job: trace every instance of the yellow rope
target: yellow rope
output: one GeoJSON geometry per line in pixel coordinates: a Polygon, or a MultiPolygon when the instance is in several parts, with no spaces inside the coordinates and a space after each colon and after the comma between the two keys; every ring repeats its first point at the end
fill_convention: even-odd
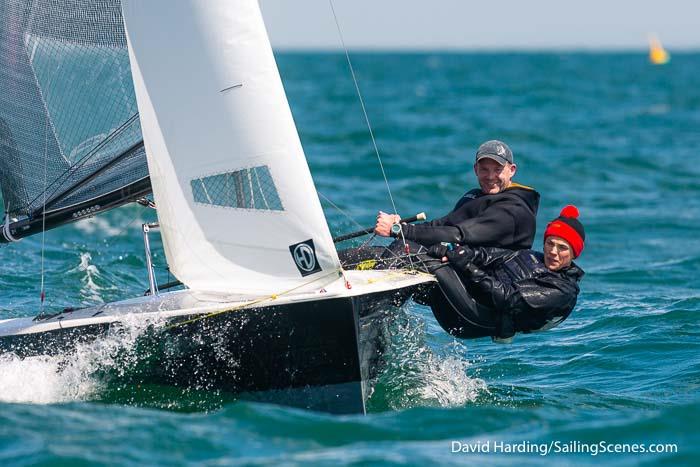
{"type": "Polygon", "coordinates": [[[408,269],[402,270],[398,269],[390,274],[386,274],[381,277],[377,278],[373,278],[367,279],[367,283],[370,284],[389,280],[405,275],[411,275],[415,276],[420,275],[432,276],[433,275],[414,269],[408,269]]]}
{"type": "MultiPolygon", "coordinates": [[[[330,273],[276,294],[272,294],[244,304],[235,307],[213,312],[194,318],[164,327],[169,330],[179,326],[193,323],[201,320],[206,319],[225,313],[233,312],[252,307],[269,300],[274,300],[281,296],[288,294],[298,289],[309,285],[320,280],[328,277],[334,274],[339,274],[339,277],[344,277],[344,270],[339,269],[330,273]]],[[[366,283],[371,284],[390,280],[407,274],[412,275],[431,275],[418,270],[408,270],[404,269],[388,274],[384,274],[380,277],[367,279],[366,283]]]]}
{"type": "Polygon", "coordinates": [[[335,274],[342,275],[342,269],[338,269],[330,273],[305,283],[299,285],[292,288],[276,294],[272,294],[235,307],[213,312],[188,320],[164,327],[168,330],[173,329],[173,328],[216,316],[225,313],[237,311],[256,305],[269,300],[274,300],[293,291],[306,286],[335,274]]]}

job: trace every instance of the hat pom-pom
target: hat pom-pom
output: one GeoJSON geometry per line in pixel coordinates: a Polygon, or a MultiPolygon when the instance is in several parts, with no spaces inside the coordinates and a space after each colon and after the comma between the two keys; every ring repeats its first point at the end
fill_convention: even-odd
{"type": "Polygon", "coordinates": [[[573,205],[568,205],[564,207],[560,213],[560,217],[573,218],[578,218],[579,216],[579,212],[577,208],[573,205]]]}

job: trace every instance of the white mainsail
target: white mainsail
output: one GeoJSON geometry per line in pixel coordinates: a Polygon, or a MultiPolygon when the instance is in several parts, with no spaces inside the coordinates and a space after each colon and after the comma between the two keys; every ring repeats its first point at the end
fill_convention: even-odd
{"type": "Polygon", "coordinates": [[[191,289],[242,294],[272,294],[312,282],[316,288],[337,279],[341,266],[306,161],[256,0],[124,0],[122,4],[133,77],[153,190],[167,260],[173,274],[191,289]]]}

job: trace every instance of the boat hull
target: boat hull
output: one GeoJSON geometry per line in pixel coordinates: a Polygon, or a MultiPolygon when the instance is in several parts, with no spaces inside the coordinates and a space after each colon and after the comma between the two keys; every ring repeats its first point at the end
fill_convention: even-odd
{"type": "MultiPolygon", "coordinates": [[[[134,390],[144,385],[167,385],[194,391],[218,391],[242,398],[275,403],[334,413],[364,413],[369,390],[369,381],[378,371],[387,328],[398,306],[404,303],[418,286],[409,287],[366,294],[206,314],[191,314],[168,319],[166,323],[147,327],[138,337],[129,351],[136,359],[123,359],[129,363],[101,376],[116,379],[119,385],[134,390]]],[[[109,334],[119,334],[120,320],[0,337],[0,353],[11,352],[21,358],[42,355],[62,355],[69,360],[79,346],[109,334]]]]}

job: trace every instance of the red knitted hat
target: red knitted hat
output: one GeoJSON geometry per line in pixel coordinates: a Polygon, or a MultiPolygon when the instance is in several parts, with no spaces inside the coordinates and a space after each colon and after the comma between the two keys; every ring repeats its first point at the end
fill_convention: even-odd
{"type": "Polygon", "coordinates": [[[548,224],[544,234],[545,239],[549,236],[556,236],[564,239],[570,244],[573,250],[575,259],[580,255],[584,248],[585,234],[584,227],[578,219],[579,213],[578,209],[572,205],[567,205],[562,210],[559,217],[555,219],[548,224]]]}

